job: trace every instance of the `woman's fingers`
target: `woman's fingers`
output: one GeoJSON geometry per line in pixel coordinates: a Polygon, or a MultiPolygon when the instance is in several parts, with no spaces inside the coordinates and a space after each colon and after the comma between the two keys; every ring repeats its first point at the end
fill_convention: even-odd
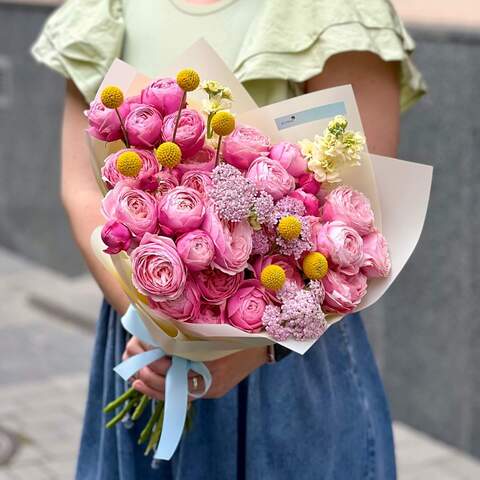
{"type": "Polygon", "coordinates": [[[160,375],[166,376],[166,372],[167,372],[171,365],[171,358],[169,357],[164,357],[149,364],[149,368],[154,372],[160,375]]]}
{"type": "Polygon", "coordinates": [[[154,390],[163,394],[165,389],[165,377],[156,373],[148,367],[143,367],[138,373],[136,377],[137,379],[142,381],[145,385],[154,390]]]}
{"type": "Polygon", "coordinates": [[[134,389],[138,391],[143,394],[144,394],[153,399],[158,400],[164,400],[164,393],[158,391],[154,389],[153,389],[147,385],[141,380],[135,380],[132,385],[134,389]]]}

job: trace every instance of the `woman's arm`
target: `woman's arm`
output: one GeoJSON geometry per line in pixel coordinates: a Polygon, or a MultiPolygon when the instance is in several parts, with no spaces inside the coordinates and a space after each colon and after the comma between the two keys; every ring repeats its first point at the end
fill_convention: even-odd
{"type": "Polygon", "coordinates": [[[306,91],[309,92],[347,84],[352,84],[366,136],[368,148],[370,152],[392,157],[396,155],[399,139],[400,107],[399,62],[385,62],[375,54],[368,52],[348,52],[333,56],[327,61],[323,73],[306,82],[306,91]]]}
{"type": "MultiPolygon", "coordinates": [[[[366,52],[351,52],[333,56],[327,63],[323,73],[305,83],[308,92],[352,83],[361,115],[370,151],[389,156],[394,156],[397,150],[400,112],[399,97],[398,63],[385,63],[376,55],[366,52]]],[[[255,348],[234,354],[207,364],[213,378],[212,386],[206,396],[208,398],[217,398],[224,395],[257,368],[265,363],[267,358],[265,348],[255,348]]],[[[162,359],[141,370],[133,384],[134,388],[154,398],[164,399],[165,373],[170,364],[170,360],[162,359]]],[[[131,338],[124,353],[126,358],[144,351],[146,347],[135,338],[131,338]]]]}
{"type": "Polygon", "coordinates": [[[61,195],[64,206],[69,218],[74,238],[84,258],[89,269],[99,285],[107,299],[114,309],[120,313],[124,313],[128,307],[129,301],[114,278],[105,269],[97,259],[90,246],[90,235],[97,226],[106,223],[100,212],[101,195],[90,164],[88,148],[85,141],[84,132],[87,126],[87,122],[83,112],[86,106],[81,94],[72,82],[68,80],[66,88],[62,135],[62,152],[61,195]]]}

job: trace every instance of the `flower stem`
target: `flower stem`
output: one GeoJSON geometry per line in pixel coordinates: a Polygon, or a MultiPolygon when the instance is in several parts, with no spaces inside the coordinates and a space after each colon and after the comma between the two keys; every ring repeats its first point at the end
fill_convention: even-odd
{"type": "Polygon", "coordinates": [[[138,445],[144,443],[149,437],[152,431],[154,426],[160,415],[163,411],[164,405],[164,401],[158,401],[154,411],[142,432],[141,433],[138,441],[138,445]]]}
{"type": "Polygon", "coordinates": [[[118,397],[110,403],[104,407],[103,412],[105,413],[109,413],[115,410],[115,409],[134,395],[136,396],[138,393],[132,386],[131,388],[118,397]]]}
{"type": "Polygon", "coordinates": [[[181,104],[176,117],[174,129],[172,138],[172,142],[174,143],[176,138],[177,131],[182,110],[186,101],[186,97],[187,93],[185,90],[183,93],[181,104]]]}
{"type": "Polygon", "coordinates": [[[164,412],[163,408],[156,422],[155,427],[151,434],[147,447],[145,451],[145,455],[148,455],[156,446],[158,444],[163,427],[164,413],[164,412]]]}
{"type": "Polygon", "coordinates": [[[123,409],[112,419],[106,424],[106,428],[111,428],[124,418],[124,417],[130,410],[133,407],[137,400],[137,399],[136,395],[135,397],[130,399],[123,409]]]}
{"type": "Polygon", "coordinates": [[[222,138],[221,134],[218,139],[217,150],[216,152],[215,165],[218,165],[219,161],[220,150],[222,138]]]}
{"type": "Polygon", "coordinates": [[[120,123],[120,127],[124,138],[124,142],[127,148],[130,148],[130,144],[128,138],[127,132],[122,119],[119,111],[118,108],[113,109],[115,110],[117,116],[120,123]]]}
{"type": "Polygon", "coordinates": [[[149,399],[146,395],[142,395],[141,399],[134,411],[132,415],[132,420],[135,421],[141,416],[145,409],[148,403],[149,399]]]}

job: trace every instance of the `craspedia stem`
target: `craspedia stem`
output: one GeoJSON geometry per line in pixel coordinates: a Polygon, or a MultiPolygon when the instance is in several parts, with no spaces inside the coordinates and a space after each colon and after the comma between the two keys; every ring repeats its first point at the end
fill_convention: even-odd
{"type": "Polygon", "coordinates": [[[183,93],[181,104],[177,114],[172,138],[172,142],[175,142],[177,132],[182,110],[183,109],[186,102],[186,99],[187,93],[185,90],[183,93]]]}
{"type": "Polygon", "coordinates": [[[219,135],[216,152],[215,165],[218,165],[219,161],[220,153],[220,149],[221,145],[222,137],[223,136],[219,135]]]}
{"type": "Polygon", "coordinates": [[[132,387],[129,389],[121,395],[104,407],[103,412],[105,413],[109,413],[113,411],[119,406],[133,396],[136,396],[138,392],[132,387]]]}
{"type": "Polygon", "coordinates": [[[110,428],[112,427],[122,420],[126,414],[127,414],[137,401],[137,397],[136,396],[132,398],[131,398],[122,410],[106,424],[106,428],[110,428]]]}
{"type": "Polygon", "coordinates": [[[152,431],[154,426],[160,415],[163,411],[164,405],[164,401],[158,401],[154,411],[151,416],[145,427],[141,433],[138,441],[138,445],[144,443],[149,437],[152,431]]]}
{"type": "Polygon", "coordinates": [[[148,403],[149,399],[149,397],[145,395],[142,395],[141,399],[134,411],[132,415],[132,420],[134,421],[138,420],[143,413],[148,403]]]}
{"type": "Polygon", "coordinates": [[[116,108],[114,109],[118,118],[123,137],[124,142],[127,148],[130,148],[130,145],[127,132],[122,118],[118,109],[119,108],[116,108]]]}

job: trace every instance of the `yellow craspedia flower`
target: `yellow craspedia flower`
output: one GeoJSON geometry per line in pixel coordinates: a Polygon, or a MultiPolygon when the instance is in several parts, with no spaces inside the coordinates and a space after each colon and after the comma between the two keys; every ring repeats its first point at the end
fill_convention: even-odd
{"type": "Polygon", "coordinates": [[[180,147],[176,144],[172,142],[166,142],[159,145],[159,146],[155,151],[156,157],[158,161],[163,167],[170,168],[174,168],[180,163],[181,159],[181,152],[180,147]]]}
{"type": "Polygon", "coordinates": [[[178,85],[185,91],[188,92],[195,90],[199,86],[200,80],[199,74],[193,69],[188,68],[182,70],[178,72],[176,80],[178,85]]]}
{"type": "Polygon", "coordinates": [[[303,261],[303,271],[307,278],[314,280],[319,280],[327,274],[328,270],[328,264],[327,260],[325,256],[319,252],[311,252],[306,255],[303,261]]]}
{"type": "Polygon", "coordinates": [[[111,85],[113,86],[108,86],[103,89],[101,93],[101,101],[104,106],[111,109],[119,108],[122,104],[124,100],[124,96],[122,91],[119,87],[111,85]]]}
{"type": "Polygon", "coordinates": [[[297,217],[289,215],[281,218],[278,224],[277,229],[278,234],[285,240],[295,240],[301,235],[302,225],[300,221],[297,217]]]}
{"type": "Polygon", "coordinates": [[[235,128],[235,118],[231,112],[225,111],[219,111],[214,114],[211,120],[211,125],[212,129],[217,135],[222,136],[226,136],[232,133],[235,128]]]}
{"type": "Polygon", "coordinates": [[[119,155],[116,161],[116,167],[119,173],[125,176],[130,177],[136,177],[139,173],[143,165],[142,159],[136,152],[130,151],[126,151],[119,155]]]}
{"type": "Polygon", "coordinates": [[[278,265],[273,264],[266,267],[261,271],[260,280],[262,285],[266,288],[270,290],[276,291],[281,289],[284,285],[286,280],[286,274],[284,269],[278,265]]]}

